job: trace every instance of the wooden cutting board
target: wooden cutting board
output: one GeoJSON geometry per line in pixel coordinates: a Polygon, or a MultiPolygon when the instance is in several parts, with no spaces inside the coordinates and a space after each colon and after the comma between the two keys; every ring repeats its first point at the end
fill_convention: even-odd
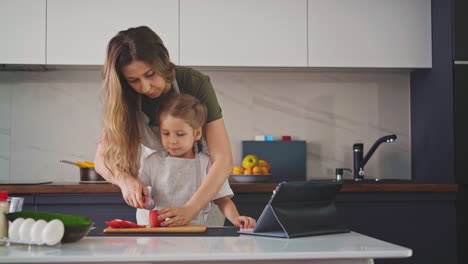
{"type": "Polygon", "coordinates": [[[206,231],[207,227],[206,225],[185,225],[187,226],[167,227],[142,228],[113,228],[109,227],[104,229],[103,232],[106,233],[201,233],[206,231]]]}

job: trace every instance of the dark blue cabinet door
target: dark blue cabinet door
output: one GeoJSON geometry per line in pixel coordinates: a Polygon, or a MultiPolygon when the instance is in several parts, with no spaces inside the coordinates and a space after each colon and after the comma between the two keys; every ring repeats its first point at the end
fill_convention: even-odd
{"type": "MultiPolygon", "coordinates": [[[[238,210],[240,215],[249,216],[257,220],[268,202],[272,194],[235,194],[232,199],[238,210]]],[[[225,226],[232,226],[232,223],[226,219],[225,222],[225,226]]]]}
{"type": "Polygon", "coordinates": [[[116,218],[135,222],[136,220],[135,213],[136,209],[127,205],[120,194],[119,195],[109,194],[90,194],[86,195],[78,194],[66,194],[54,195],[36,195],[36,211],[45,212],[78,215],[89,217],[95,224],[98,231],[103,229],[106,227],[105,222],[116,218]]]}
{"type": "Polygon", "coordinates": [[[456,64],[454,67],[454,115],[455,122],[454,127],[455,145],[454,143],[455,151],[455,175],[457,183],[464,184],[468,184],[468,179],[466,165],[466,160],[468,156],[468,103],[468,65],[456,64]]]}
{"type": "Polygon", "coordinates": [[[453,10],[454,18],[453,22],[454,30],[454,36],[455,60],[459,60],[466,61],[468,60],[468,15],[467,17],[468,9],[468,1],[464,0],[454,0],[454,6],[453,10]]]}
{"type": "Polygon", "coordinates": [[[413,249],[413,256],[409,258],[386,260],[377,260],[375,264],[396,264],[457,263],[457,236],[455,202],[455,193],[409,193],[355,194],[343,193],[337,197],[336,206],[343,220],[353,231],[392,243],[413,249]]]}

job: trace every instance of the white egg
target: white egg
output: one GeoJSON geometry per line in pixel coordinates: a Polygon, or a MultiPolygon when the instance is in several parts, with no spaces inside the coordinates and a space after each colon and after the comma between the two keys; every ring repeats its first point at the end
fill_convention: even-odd
{"type": "Polygon", "coordinates": [[[43,220],[37,220],[33,225],[31,229],[31,242],[35,244],[41,245],[45,243],[44,242],[42,237],[42,233],[44,229],[47,224],[47,222],[43,220]]]}
{"type": "Polygon", "coordinates": [[[55,220],[52,220],[48,223],[47,224],[43,230],[42,235],[43,242],[48,245],[54,245],[60,242],[63,237],[64,233],[64,226],[63,222],[57,219],[53,219],[55,220]]]}
{"type": "Polygon", "coordinates": [[[10,239],[14,240],[18,240],[20,239],[19,232],[19,228],[20,226],[24,220],[24,218],[16,218],[9,226],[8,234],[9,238],[10,239]]]}
{"type": "Polygon", "coordinates": [[[19,228],[19,236],[20,240],[26,242],[30,242],[31,238],[31,229],[33,225],[35,222],[35,220],[31,218],[26,218],[21,224],[19,228]]]}

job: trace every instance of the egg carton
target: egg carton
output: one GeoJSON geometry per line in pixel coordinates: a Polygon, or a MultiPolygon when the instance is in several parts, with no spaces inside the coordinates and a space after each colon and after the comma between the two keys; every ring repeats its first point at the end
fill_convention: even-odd
{"type": "MultiPolygon", "coordinates": [[[[64,237],[65,233],[65,227],[62,221],[58,219],[53,219],[47,223],[45,220],[35,220],[31,218],[24,219],[22,218],[18,218],[9,224],[8,233],[8,237],[2,237],[0,241],[2,241],[16,244],[39,245],[44,245],[53,246],[60,243],[64,237]]],[[[92,229],[88,229],[88,231],[92,229]]]]}
{"type": "MultiPolygon", "coordinates": [[[[6,242],[12,244],[21,244],[25,245],[40,246],[55,246],[59,244],[61,243],[58,243],[54,245],[40,244],[34,243],[30,241],[29,242],[21,240],[17,240],[5,237],[1,238],[0,237],[0,242],[6,242]]],[[[90,227],[89,231],[90,231],[96,228],[96,227],[92,226],[94,227],[90,227]]]]}

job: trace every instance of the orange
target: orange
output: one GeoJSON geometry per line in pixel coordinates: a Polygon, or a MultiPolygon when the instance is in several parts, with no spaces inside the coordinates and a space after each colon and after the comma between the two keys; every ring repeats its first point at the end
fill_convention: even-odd
{"type": "Polygon", "coordinates": [[[235,166],[232,171],[233,174],[243,174],[244,172],[244,168],[243,168],[239,166],[235,166]]]}
{"type": "Polygon", "coordinates": [[[260,175],[258,174],[262,174],[262,172],[260,168],[261,167],[255,166],[252,170],[253,174],[260,175]]]}
{"type": "Polygon", "coordinates": [[[269,172],[267,168],[265,167],[260,167],[261,173],[262,174],[269,174],[269,172]]]}
{"type": "Polygon", "coordinates": [[[264,160],[260,160],[259,162],[259,166],[262,167],[268,168],[267,169],[269,172],[271,168],[271,166],[268,162],[264,160]]]}
{"type": "Polygon", "coordinates": [[[251,167],[250,169],[245,169],[243,174],[246,175],[253,174],[251,167]]]}

